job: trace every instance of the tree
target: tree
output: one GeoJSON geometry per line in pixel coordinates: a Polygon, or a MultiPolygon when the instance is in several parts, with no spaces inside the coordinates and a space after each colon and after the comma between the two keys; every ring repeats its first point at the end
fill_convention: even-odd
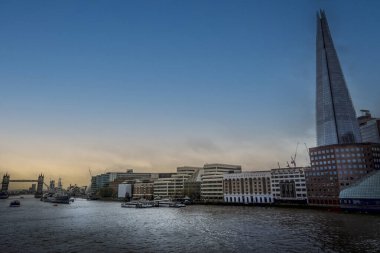
{"type": "Polygon", "coordinates": [[[114,193],[114,190],[112,188],[108,187],[104,187],[99,190],[99,194],[102,198],[106,198],[113,197],[114,193]]]}

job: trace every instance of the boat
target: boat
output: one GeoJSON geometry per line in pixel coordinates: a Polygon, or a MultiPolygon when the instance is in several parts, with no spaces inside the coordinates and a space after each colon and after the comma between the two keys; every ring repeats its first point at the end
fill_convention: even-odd
{"type": "Polygon", "coordinates": [[[41,201],[52,203],[56,203],[69,204],[70,202],[70,196],[64,192],[62,191],[58,191],[56,192],[51,192],[44,194],[42,198],[41,197],[41,201]]]}
{"type": "Polygon", "coordinates": [[[148,208],[155,207],[157,206],[155,202],[151,201],[143,200],[139,200],[141,201],[136,201],[126,202],[121,204],[121,207],[128,208],[148,208]]]}
{"type": "Polygon", "coordinates": [[[136,205],[139,203],[133,202],[125,202],[127,203],[123,203],[122,202],[121,207],[126,208],[136,208],[136,205]]]}
{"type": "Polygon", "coordinates": [[[136,208],[150,208],[155,206],[151,203],[138,203],[136,206],[136,208]]]}
{"type": "Polygon", "coordinates": [[[172,207],[177,208],[182,207],[186,207],[186,205],[179,202],[176,202],[169,199],[164,199],[160,200],[156,200],[158,204],[159,207],[172,207]]]}
{"type": "Polygon", "coordinates": [[[14,200],[10,203],[10,207],[20,207],[20,201],[18,200],[14,200]]]}
{"type": "Polygon", "coordinates": [[[89,194],[91,195],[88,195],[86,199],[89,200],[99,200],[99,197],[98,196],[94,194],[89,194]]]}
{"type": "Polygon", "coordinates": [[[181,203],[175,203],[174,206],[169,206],[172,207],[178,208],[185,207],[186,207],[186,205],[181,203]]]}
{"type": "Polygon", "coordinates": [[[0,199],[7,199],[9,196],[7,192],[5,191],[1,191],[0,194],[0,199]]]}

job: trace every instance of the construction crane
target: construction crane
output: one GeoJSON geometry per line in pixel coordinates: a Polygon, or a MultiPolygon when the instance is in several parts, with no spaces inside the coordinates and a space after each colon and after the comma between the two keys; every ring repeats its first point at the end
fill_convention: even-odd
{"type": "Polygon", "coordinates": [[[308,154],[308,159],[306,160],[310,163],[308,164],[311,165],[310,157],[310,153],[306,143],[304,143],[306,150],[308,154]]]}
{"type": "Polygon", "coordinates": [[[299,142],[297,142],[297,144],[294,156],[295,157],[291,156],[291,164],[293,164],[295,168],[296,166],[296,160],[297,152],[299,144],[299,142]]]}

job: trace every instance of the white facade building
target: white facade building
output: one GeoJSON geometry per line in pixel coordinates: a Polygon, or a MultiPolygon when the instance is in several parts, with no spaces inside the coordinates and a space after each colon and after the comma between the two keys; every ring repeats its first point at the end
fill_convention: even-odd
{"type": "Polygon", "coordinates": [[[224,198],[223,191],[223,178],[224,174],[235,173],[241,173],[241,165],[213,164],[205,164],[203,168],[205,172],[201,176],[201,199],[205,202],[223,202],[224,198]]]}
{"type": "Polygon", "coordinates": [[[273,203],[273,198],[271,190],[271,171],[249,171],[251,172],[246,172],[230,174],[223,174],[224,196],[224,202],[229,203],[243,203],[248,204],[269,203],[273,203]]]}
{"type": "Polygon", "coordinates": [[[273,195],[275,202],[302,202],[307,203],[307,195],[305,175],[305,168],[301,167],[297,167],[293,168],[287,168],[271,169],[271,186],[273,195]]]}

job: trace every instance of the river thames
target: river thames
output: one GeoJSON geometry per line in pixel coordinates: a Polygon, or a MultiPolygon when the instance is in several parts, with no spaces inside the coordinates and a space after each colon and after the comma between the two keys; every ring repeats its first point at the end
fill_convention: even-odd
{"type": "Polygon", "coordinates": [[[118,202],[89,201],[80,199],[69,205],[55,205],[43,202],[28,196],[21,200],[21,207],[9,208],[9,202],[16,197],[0,201],[1,230],[0,228],[1,247],[0,252],[307,252],[380,252],[380,216],[337,213],[321,210],[232,206],[213,206],[195,205],[182,208],[148,208],[144,209],[122,208],[118,202]]]}

